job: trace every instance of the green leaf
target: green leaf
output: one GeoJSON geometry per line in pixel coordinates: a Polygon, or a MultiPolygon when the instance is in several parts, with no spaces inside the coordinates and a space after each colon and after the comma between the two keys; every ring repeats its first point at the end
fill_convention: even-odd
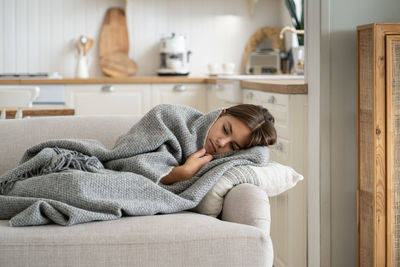
{"type": "Polygon", "coordinates": [[[293,0],[285,0],[285,3],[290,15],[292,19],[293,26],[297,29],[300,23],[299,22],[296,13],[296,5],[293,0]]]}
{"type": "Polygon", "coordinates": [[[300,18],[297,17],[296,6],[294,0],[285,0],[285,4],[287,8],[292,19],[292,23],[295,28],[295,29],[302,30],[304,29],[304,0],[301,0],[301,14],[300,18]]]}
{"type": "Polygon", "coordinates": [[[299,29],[304,29],[304,0],[302,0],[301,3],[301,15],[299,29]]]}

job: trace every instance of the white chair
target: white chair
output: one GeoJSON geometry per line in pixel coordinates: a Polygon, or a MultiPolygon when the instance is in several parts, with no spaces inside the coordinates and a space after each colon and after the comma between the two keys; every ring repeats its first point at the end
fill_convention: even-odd
{"type": "Polygon", "coordinates": [[[27,107],[32,107],[32,101],[38,97],[40,92],[40,88],[36,86],[0,86],[0,95],[1,119],[6,119],[6,108],[12,107],[17,108],[17,110],[15,118],[22,118],[22,108],[27,107]]]}

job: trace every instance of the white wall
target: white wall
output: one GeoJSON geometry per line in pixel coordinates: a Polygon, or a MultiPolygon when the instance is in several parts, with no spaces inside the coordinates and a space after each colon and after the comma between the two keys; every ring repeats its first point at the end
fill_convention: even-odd
{"type": "MultiPolygon", "coordinates": [[[[73,77],[76,61],[76,39],[83,34],[96,38],[99,36],[102,21],[106,9],[111,6],[125,7],[125,1],[97,0],[68,0],[0,0],[0,73],[26,73],[47,72],[51,73],[56,71],[66,77],[73,77]]],[[[90,54],[93,58],[93,66],[89,74],[96,76],[101,73],[96,60],[97,45],[90,54]]]]}
{"type": "Polygon", "coordinates": [[[191,74],[203,74],[207,72],[206,65],[211,62],[234,62],[239,67],[245,45],[250,36],[259,28],[265,26],[277,26],[282,27],[291,23],[285,7],[283,0],[259,0],[256,6],[254,19],[249,17],[248,0],[126,0],[0,0],[0,73],[29,72],[58,72],[65,77],[73,77],[76,63],[76,40],[83,34],[95,39],[95,46],[89,54],[91,58],[90,76],[102,76],[98,63],[98,39],[104,15],[109,6],[126,7],[130,42],[130,57],[138,63],[138,75],[154,75],[159,63],[159,41],[162,36],[174,32],[186,35],[188,47],[192,52],[191,63],[191,74]]]}

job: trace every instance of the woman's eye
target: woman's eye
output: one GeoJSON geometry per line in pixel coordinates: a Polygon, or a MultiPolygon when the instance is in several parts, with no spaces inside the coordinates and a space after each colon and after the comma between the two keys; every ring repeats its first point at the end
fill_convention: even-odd
{"type": "Polygon", "coordinates": [[[223,126],[223,130],[226,135],[228,133],[226,128],[227,127],[223,126]]]}
{"type": "Polygon", "coordinates": [[[234,152],[235,150],[235,148],[233,144],[231,144],[231,147],[234,152]]]}

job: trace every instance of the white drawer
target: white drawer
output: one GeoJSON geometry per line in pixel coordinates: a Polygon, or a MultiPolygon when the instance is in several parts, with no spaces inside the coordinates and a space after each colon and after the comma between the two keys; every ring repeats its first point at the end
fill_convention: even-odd
{"type": "Polygon", "coordinates": [[[249,100],[253,99],[270,106],[272,107],[277,106],[282,106],[287,107],[289,102],[289,95],[285,94],[273,93],[255,90],[244,89],[243,92],[244,93],[243,97],[249,99],[249,100]]]}
{"type": "Polygon", "coordinates": [[[275,128],[278,136],[280,136],[289,139],[290,137],[289,133],[289,129],[288,124],[284,123],[280,123],[282,122],[276,120],[275,123],[275,128]]]}
{"type": "Polygon", "coordinates": [[[160,104],[175,104],[186,105],[194,108],[204,113],[207,112],[207,90],[205,84],[181,84],[152,84],[152,105],[154,106],[160,104]]]}
{"type": "Polygon", "coordinates": [[[270,146],[271,156],[271,160],[284,164],[290,165],[291,164],[289,155],[290,156],[292,152],[291,149],[291,142],[286,139],[279,136],[276,144],[272,146],[270,146]]]}
{"type": "Polygon", "coordinates": [[[288,128],[289,123],[288,104],[288,95],[276,94],[271,93],[245,89],[243,92],[243,99],[244,99],[243,103],[247,104],[251,104],[260,105],[268,109],[270,113],[274,116],[275,120],[275,127],[277,131],[278,135],[279,135],[285,138],[289,138],[289,126],[288,128]],[[272,99],[269,103],[267,99],[272,99]]]}
{"type": "Polygon", "coordinates": [[[237,104],[242,102],[242,92],[240,84],[240,80],[231,80],[217,79],[216,90],[216,97],[224,101],[237,104]]]}

